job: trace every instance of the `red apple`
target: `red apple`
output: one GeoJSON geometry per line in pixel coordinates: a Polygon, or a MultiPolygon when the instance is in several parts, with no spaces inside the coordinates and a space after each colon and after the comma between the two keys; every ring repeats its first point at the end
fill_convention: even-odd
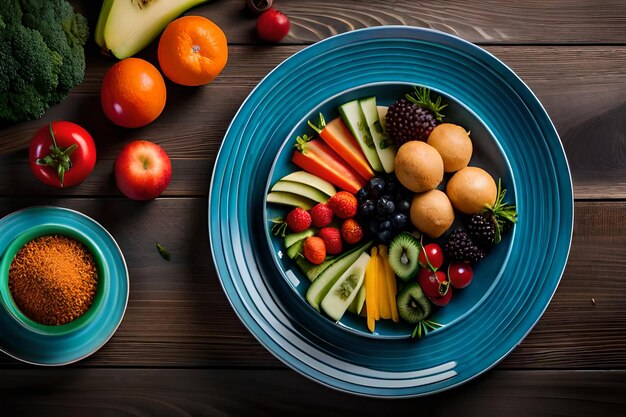
{"type": "Polygon", "coordinates": [[[130,199],[139,200],[151,200],[160,195],[168,186],[171,180],[172,170],[170,159],[166,152],[158,145],[152,142],[141,140],[137,140],[128,144],[123,148],[116,161],[114,170],[116,183],[120,191],[130,199]]]}

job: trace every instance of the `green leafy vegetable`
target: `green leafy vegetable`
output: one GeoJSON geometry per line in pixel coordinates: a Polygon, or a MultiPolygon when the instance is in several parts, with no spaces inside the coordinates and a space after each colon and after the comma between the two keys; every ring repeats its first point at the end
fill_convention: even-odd
{"type": "Polygon", "coordinates": [[[70,4],[64,0],[31,1],[27,0],[11,0],[3,3],[0,15],[0,126],[41,117],[50,106],[57,103],[65,97],[70,89],[83,82],[85,67],[84,47],[89,34],[86,18],[74,12],[70,4]]]}
{"type": "Polygon", "coordinates": [[[156,247],[159,253],[165,260],[169,261],[171,260],[171,256],[168,250],[163,246],[159,243],[157,241],[156,246],[156,247]]]}

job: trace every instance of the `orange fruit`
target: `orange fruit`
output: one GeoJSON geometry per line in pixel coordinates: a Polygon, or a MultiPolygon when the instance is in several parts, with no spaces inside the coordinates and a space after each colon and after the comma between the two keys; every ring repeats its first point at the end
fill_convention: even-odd
{"type": "Polygon", "coordinates": [[[126,58],[112,66],[107,72],[104,77],[101,89],[101,102],[103,110],[107,117],[116,124],[123,127],[134,128],[144,126],[152,122],[161,114],[166,102],[166,89],[163,77],[157,69],[150,63],[144,60],[136,58],[126,58]]]}
{"type": "Polygon", "coordinates": [[[179,84],[189,86],[195,86],[207,84],[214,80],[221,72],[226,64],[228,56],[228,50],[226,37],[223,31],[212,21],[201,16],[186,16],[175,20],[168,25],[161,36],[158,47],[158,58],[161,69],[166,76],[172,81],[179,84]]]}

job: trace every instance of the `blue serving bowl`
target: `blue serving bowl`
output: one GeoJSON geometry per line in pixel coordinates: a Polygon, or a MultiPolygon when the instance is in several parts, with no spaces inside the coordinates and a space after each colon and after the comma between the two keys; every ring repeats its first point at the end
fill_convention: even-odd
{"type": "Polygon", "coordinates": [[[38,206],[17,211],[0,219],[0,351],[21,361],[32,364],[47,366],[65,365],[86,358],[101,348],[114,334],[121,322],[127,306],[129,291],[128,270],[121,250],[111,235],[99,224],[89,217],[75,210],[51,206],[38,206]],[[92,304],[86,313],[69,323],[58,326],[49,326],[37,323],[25,316],[19,309],[13,300],[7,285],[8,269],[18,250],[26,243],[40,236],[53,234],[65,235],[84,243],[94,256],[100,281],[92,304]]]}
{"type": "Polygon", "coordinates": [[[573,227],[573,193],[570,172],[560,139],[546,112],[530,89],[503,63],[484,50],[457,37],[432,30],[400,26],[368,28],[335,36],[308,47],[289,58],[264,78],[244,102],[231,123],[216,160],[209,197],[209,231],[212,254],[225,293],[242,322],[269,351],[293,369],[322,384],[345,392],[378,397],[412,397],[435,393],[463,384],[493,367],[522,341],[545,311],[559,283],[568,257],[573,227]],[[485,260],[470,287],[454,295],[453,303],[438,312],[449,325],[417,341],[391,331],[368,337],[353,323],[335,324],[306,305],[293,281],[302,279],[280,255],[267,230],[272,208],[266,208],[265,199],[268,185],[290,169],[285,148],[315,110],[329,111],[341,99],[373,92],[383,100],[397,99],[396,93],[412,85],[424,85],[448,98],[461,125],[467,124],[478,143],[475,165],[483,164],[493,175],[501,177],[519,211],[519,221],[501,246],[485,260]]]}
{"type": "MultiPolygon", "coordinates": [[[[321,112],[328,121],[338,116],[337,106],[352,100],[367,97],[376,96],[378,105],[389,106],[405,94],[413,91],[413,84],[381,82],[353,88],[329,98],[311,109],[302,120],[296,123],[284,142],[270,171],[266,186],[266,193],[280,179],[286,175],[300,169],[290,161],[294,151],[295,137],[304,134],[313,135],[316,133],[307,125],[309,120],[315,120],[321,112]]],[[[505,155],[497,140],[486,125],[481,121],[471,109],[458,100],[439,91],[432,92],[443,96],[443,102],[447,104],[445,111],[445,122],[457,124],[470,131],[474,150],[469,165],[483,168],[496,179],[502,179],[502,186],[507,189],[507,201],[515,205],[515,179],[505,155]]],[[[453,301],[444,308],[436,309],[430,319],[444,326],[434,332],[444,331],[470,313],[484,300],[493,286],[497,284],[509,254],[515,236],[514,229],[486,258],[475,266],[475,278],[472,285],[463,290],[453,290],[453,301]]],[[[278,270],[307,308],[311,308],[306,302],[305,296],[309,286],[309,280],[302,274],[294,261],[285,256],[283,239],[273,236],[270,227],[265,227],[265,233],[269,247],[273,247],[272,256],[278,270]]],[[[395,323],[390,320],[377,321],[375,332],[371,333],[367,327],[365,318],[346,313],[338,323],[341,328],[367,337],[398,338],[406,338],[410,336],[415,326],[404,323],[395,323]]],[[[271,224],[271,219],[284,217],[289,209],[275,204],[265,204],[264,216],[265,224],[271,224]]],[[[438,188],[443,190],[451,174],[447,174],[438,188]]],[[[457,215],[457,220],[452,228],[461,225],[457,215]]],[[[443,239],[439,239],[439,243],[443,244],[443,239]]]]}
{"type": "Polygon", "coordinates": [[[105,259],[100,249],[86,233],[76,228],[58,224],[43,224],[34,226],[26,230],[18,236],[10,243],[0,259],[0,307],[21,325],[25,331],[36,332],[46,336],[58,336],[80,331],[84,327],[89,325],[98,314],[103,305],[104,294],[108,291],[108,270],[105,266],[105,259]],[[86,312],[76,319],[61,325],[47,325],[34,321],[21,311],[15,302],[9,288],[9,269],[16,255],[24,245],[39,237],[52,235],[65,236],[74,239],[87,247],[95,262],[98,280],[95,294],[92,303],[86,312]]]}

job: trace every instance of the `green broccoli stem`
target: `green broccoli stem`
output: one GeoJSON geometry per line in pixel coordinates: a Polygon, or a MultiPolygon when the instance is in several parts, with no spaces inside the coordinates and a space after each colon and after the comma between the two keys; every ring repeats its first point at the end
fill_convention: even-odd
{"type": "Polygon", "coordinates": [[[57,173],[59,177],[61,188],[63,188],[65,171],[66,172],[71,168],[72,164],[70,157],[74,151],[78,148],[77,144],[73,144],[66,148],[59,148],[54,135],[52,127],[52,123],[50,123],[50,133],[52,141],[52,145],[50,147],[50,153],[42,158],[39,158],[35,161],[37,165],[53,167],[57,173]]]}

